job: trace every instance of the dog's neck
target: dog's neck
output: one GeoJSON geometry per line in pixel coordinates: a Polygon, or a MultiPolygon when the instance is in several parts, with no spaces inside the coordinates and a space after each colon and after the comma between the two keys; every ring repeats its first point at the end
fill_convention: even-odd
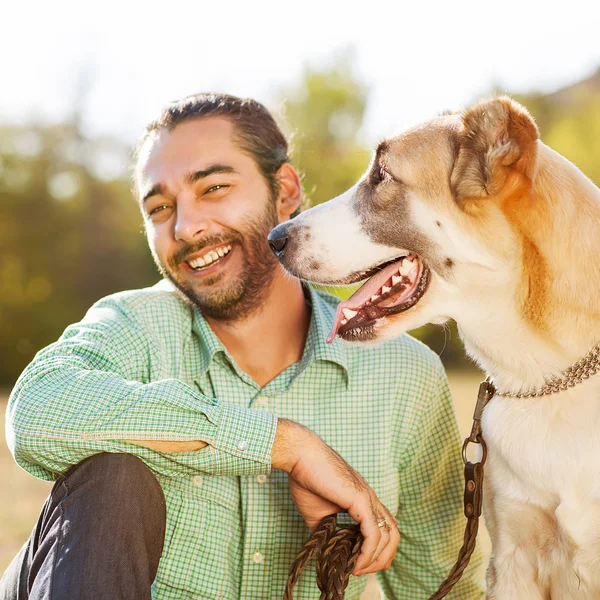
{"type": "Polygon", "coordinates": [[[523,277],[516,283],[514,291],[515,302],[507,304],[505,290],[494,291],[477,316],[466,313],[457,319],[467,350],[506,390],[515,391],[540,386],[551,376],[556,375],[586,354],[600,339],[600,190],[573,165],[540,142],[537,174],[530,197],[522,199],[521,207],[513,203],[509,217],[524,239],[522,255],[523,277]]]}

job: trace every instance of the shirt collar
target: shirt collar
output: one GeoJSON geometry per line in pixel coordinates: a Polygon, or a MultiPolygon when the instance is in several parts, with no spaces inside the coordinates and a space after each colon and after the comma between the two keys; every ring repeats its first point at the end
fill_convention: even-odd
{"type": "Polygon", "coordinates": [[[304,355],[307,355],[306,350],[311,350],[310,344],[314,352],[314,359],[326,361],[335,363],[343,367],[347,374],[348,369],[347,364],[346,349],[344,343],[340,338],[336,337],[332,343],[328,344],[326,340],[334,320],[337,303],[340,301],[322,292],[317,291],[311,285],[306,285],[307,295],[309,301],[312,307],[311,322],[304,355]]]}
{"type": "MultiPolygon", "coordinates": [[[[317,291],[311,285],[304,285],[305,295],[312,309],[308,335],[300,364],[301,371],[314,360],[328,361],[337,364],[343,368],[347,378],[348,372],[346,350],[342,341],[337,337],[331,344],[327,344],[326,339],[335,315],[335,299],[322,292],[317,291]]],[[[194,307],[192,329],[197,336],[200,344],[199,371],[198,375],[204,375],[217,354],[222,353],[235,365],[235,362],[225,347],[213,331],[199,310],[194,307]]]]}
{"type": "Polygon", "coordinates": [[[200,358],[199,371],[198,375],[204,375],[209,367],[216,354],[221,353],[228,355],[227,350],[220,340],[213,331],[202,314],[197,308],[193,308],[193,330],[199,339],[200,347],[200,358]]]}

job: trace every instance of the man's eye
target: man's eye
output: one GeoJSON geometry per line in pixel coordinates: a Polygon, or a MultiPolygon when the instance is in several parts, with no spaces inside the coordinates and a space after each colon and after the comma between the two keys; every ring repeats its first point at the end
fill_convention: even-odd
{"type": "Polygon", "coordinates": [[[230,186],[228,185],[222,184],[219,184],[212,186],[205,191],[205,194],[208,193],[222,189],[228,188],[230,186]]]}
{"type": "Polygon", "coordinates": [[[152,216],[159,213],[160,212],[169,208],[169,206],[167,205],[161,205],[156,207],[149,212],[149,216],[152,216]]]}

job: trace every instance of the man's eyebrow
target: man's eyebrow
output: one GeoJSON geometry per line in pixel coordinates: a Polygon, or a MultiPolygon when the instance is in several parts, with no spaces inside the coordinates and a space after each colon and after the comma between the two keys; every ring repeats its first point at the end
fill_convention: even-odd
{"type": "Polygon", "coordinates": [[[142,203],[143,203],[151,197],[156,195],[160,195],[164,194],[164,186],[161,184],[157,184],[153,186],[152,186],[148,192],[144,195],[142,199],[142,203]]]}
{"type": "MultiPolygon", "coordinates": [[[[186,182],[191,184],[217,173],[233,173],[237,172],[231,166],[215,164],[205,169],[196,171],[191,173],[186,176],[186,182]]],[[[150,190],[142,197],[142,203],[143,203],[152,196],[165,194],[165,187],[161,184],[156,184],[150,188],[150,190]]]]}
{"type": "Polygon", "coordinates": [[[216,173],[235,173],[235,170],[231,166],[216,164],[217,165],[212,165],[207,168],[203,170],[196,171],[190,174],[186,177],[187,183],[194,183],[198,181],[216,173]]]}

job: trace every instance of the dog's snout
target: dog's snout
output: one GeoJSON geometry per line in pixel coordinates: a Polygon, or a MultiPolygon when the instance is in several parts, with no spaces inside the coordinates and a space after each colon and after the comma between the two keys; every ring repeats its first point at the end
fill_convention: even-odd
{"type": "Polygon", "coordinates": [[[275,228],[271,231],[268,237],[268,242],[270,247],[275,254],[275,255],[279,257],[286,245],[288,240],[287,229],[284,223],[275,228]]]}

